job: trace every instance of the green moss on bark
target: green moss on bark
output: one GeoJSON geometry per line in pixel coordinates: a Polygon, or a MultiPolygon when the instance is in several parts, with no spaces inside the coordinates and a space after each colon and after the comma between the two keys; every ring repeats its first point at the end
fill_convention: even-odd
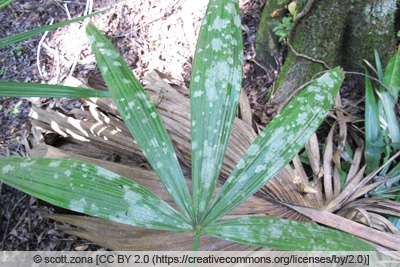
{"type": "MultiPolygon", "coordinates": [[[[328,0],[324,1],[316,1],[312,9],[300,22],[296,28],[291,43],[297,52],[319,60],[323,60],[327,64],[332,67],[340,65],[341,59],[341,45],[346,22],[341,19],[343,13],[347,12],[345,8],[335,0],[328,0]]],[[[285,101],[290,94],[300,86],[310,80],[314,74],[315,74],[325,69],[320,63],[316,63],[304,58],[298,57],[289,50],[288,56],[278,79],[277,86],[280,90],[272,101],[276,103],[281,103],[285,101]]]]}
{"type": "MultiPolygon", "coordinates": [[[[360,70],[356,63],[364,59],[373,62],[373,50],[377,49],[384,65],[395,50],[395,38],[394,26],[396,6],[396,0],[316,0],[310,11],[299,23],[294,32],[292,43],[297,52],[325,62],[331,67],[339,65],[348,70],[360,70]]],[[[296,56],[289,50],[285,63],[281,71],[276,87],[279,91],[271,102],[280,103],[286,101],[287,97],[300,86],[311,79],[313,75],[323,69],[322,65],[296,56]]],[[[297,0],[299,12],[309,0],[297,0]]]]}
{"type": "Polygon", "coordinates": [[[344,60],[342,65],[348,69],[358,69],[356,64],[365,59],[370,62],[374,62],[374,48],[378,51],[383,63],[387,62],[393,54],[395,50],[395,44],[394,40],[395,32],[394,22],[395,20],[396,0],[382,0],[378,1],[374,0],[353,0],[348,13],[349,22],[346,31],[344,46],[347,49],[343,49],[344,60]]]}
{"type": "Polygon", "coordinates": [[[261,16],[260,21],[258,32],[263,34],[257,34],[256,39],[256,60],[260,63],[267,68],[272,69],[276,69],[277,67],[275,58],[278,57],[280,48],[279,38],[272,30],[276,25],[286,15],[288,11],[285,9],[285,5],[291,1],[289,0],[271,0],[266,3],[261,16]],[[278,11],[279,15],[272,17],[271,12],[278,11]]]}

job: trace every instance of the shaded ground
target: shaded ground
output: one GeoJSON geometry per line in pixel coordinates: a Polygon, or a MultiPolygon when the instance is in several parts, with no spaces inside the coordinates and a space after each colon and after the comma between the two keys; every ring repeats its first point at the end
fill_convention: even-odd
{"type": "MultiPolygon", "coordinates": [[[[131,68],[141,80],[148,71],[156,69],[173,77],[180,86],[188,86],[192,58],[198,32],[207,1],[203,0],[179,0],[119,1],[98,0],[94,4],[94,11],[110,7],[107,13],[94,19],[94,23],[111,39],[131,68]]],[[[98,84],[98,71],[87,41],[83,25],[77,23],[49,33],[43,40],[41,35],[10,47],[0,49],[0,80],[44,83],[62,83],[71,75],[92,86],[98,84]]],[[[56,222],[42,218],[40,211],[53,212],[51,208],[41,205],[33,198],[3,184],[1,188],[0,211],[1,217],[0,250],[92,250],[105,249],[84,240],[66,235],[58,230],[56,222]]],[[[18,0],[7,8],[0,11],[0,38],[40,26],[67,19],[68,15],[75,17],[83,14],[86,5],[75,1],[58,1],[44,0],[30,1],[18,0]]],[[[79,105],[77,101],[46,99],[12,99],[0,98],[0,155],[25,155],[27,143],[24,147],[24,141],[31,128],[28,116],[30,105],[40,106],[45,109],[50,108],[68,109],[72,105],[79,105]]],[[[245,50],[245,78],[243,86],[250,97],[251,106],[261,108],[257,101],[261,94],[266,92],[268,79],[264,76],[254,76],[253,56],[255,35],[264,0],[259,1],[241,0],[241,5],[245,50]]],[[[262,119],[267,120],[265,113],[262,119]]]]}

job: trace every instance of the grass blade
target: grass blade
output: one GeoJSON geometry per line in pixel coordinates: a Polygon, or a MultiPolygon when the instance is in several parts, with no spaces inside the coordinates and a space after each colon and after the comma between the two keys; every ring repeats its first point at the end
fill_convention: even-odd
{"type": "MultiPolygon", "coordinates": [[[[365,78],[365,120],[364,118],[365,126],[365,155],[367,164],[367,168],[366,173],[368,174],[379,168],[381,157],[384,147],[383,139],[383,135],[381,131],[379,119],[379,111],[377,101],[374,94],[374,90],[372,84],[371,79],[367,76],[365,78]]],[[[368,75],[368,71],[367,70],[365,75],[368,75]]]]}
{"type": "Polygon", "coordinates": [[[0,9],[2,9],[12,2],[14,1],[12,0],[1,0],[0,3],[0,9]]]}
{"type": "Polygon", "coordinates": [[[68,20],[50,25],[48,25],[37,28],[24,32],[8,37],[0,39],[0,48],[4,47],[11,44],[19,42],[34,36],[45,32],[51,30],[56,29],[60,27],[68,25],[75,22],[81,21],[85,19],[105,12],[107,10],[103,10],[101,11],[95,12],[91,14],[68,20]]]}
{"type": "Polygon", "coordinates": [[[93,24],[89,24],[86,29],[97,63],[111,95],[125,123],[151,165],[178,206],[184,213],[188,217],[192,218],[192,205],[188,187],[186,183],[176,155],[168,135],[156,110],[149,97],[126,63],[112,44],[93,24]]]}
{"type": "Polygon", "coordinates": [[[389,93],[384,87],[380,89],[382,103],[384,110],[386,120],[388,124],[388,128],[391,140],[400,148],[400,129],[397,120],[395,112],[395,106],[397,102],[400,88],[400,47],[396,54],[389,62],[384,73],[383,78],[383,82],[390,91],[389,93]]]}
{"type": "Polygon", "coordinates": [[[377,50],[374,49],[374,54],[376,66],[376,70],[377,74],[379,80],[382,80],[383,76],[383,70],[381,61],[378,53],[377,50]]]}
{"type": "Polygon", "coordinates": [[[109,92],[105,91],[95,90],[73,87],[57,85],[40,84],[34,83],[12,82],[8,82],[0,81],[0,96],[7,97],[37,97],[68,98],[77,98],[100,97],[110,97],[109,92]]]}
{"type": "Polygon", "coordinates": [[[262,186],[278,173],[299,151],[304,146],[323,120],[332,104],[344,78],[344,73],[338,66],[319,78],[306,88],[286,106],[264,130],[249,148],[219,192],[211,206],[205,224],[211,223],[217,220],[230,211],[254,193],[262,186]]]}
{"type": "Polygon", "coordinates": [[[0,158],[1,181],[26,193],[44,200],[52,204],[78,212],[126,224],[142,227],[181,232],[187,232],[192,230],[191,226],[178,212],[158,197],[142,186],[126,178],[98,166],[86,162],[69,159],[23,158],[0,158]]]}
{"type": "Polygon", "coordinates": [[[374,248],[361,240],[350,234],[329,228],[323,227],[316,224],[267,217],[255,216],[229,220],[220,222],[209,226],[204,229],[205,233],[214,237],[249,245],[266,247],[280,250],[301,251],[372,251],[374,248]]]}
{"type": "Polygon", "coordinates": [[[239,12],[238,1],[232,0],[210,0],[208,6],[199,35],[193,66],[191,78],[191,123],[193,200],[197,221],[200,222],[213,194],[219,174],[236,112],[241,87],[242,73],[242,53],[243,49],[241,23],[239,12]]]}

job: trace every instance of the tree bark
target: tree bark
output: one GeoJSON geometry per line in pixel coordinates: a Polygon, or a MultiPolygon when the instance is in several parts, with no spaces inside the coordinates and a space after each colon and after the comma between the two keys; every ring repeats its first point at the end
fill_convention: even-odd
{"type": "MultiPolygon", "coordinates": [[[[278,91],[270,99],[271,103],[280,104],[284,103],[293,92],[303,84],[312,79],[313,75],[329,67],[342,66],[345,70],[354,71],[362,70],[358,65],[364,59],[375,65],[374,54],[374,49],[377,50],[384,66],[395,51],[395,30],[396,0],[314,0],[297,0],[297,14],[304,12],[308,4],[312,3],[311,7],[303,17],[294,22],[294,29],[289,35],[289,42],[297,53],[297,56],[289,46],[288,53],[279,75],[276,85],[278,91]],[[324,65],[315,61],[324,61],[324,65]]],[[[279,53],[279,45],[274,36],[270,42],[272,46],[264,41],[273,34],[272,29],[282,17],[270,17],[273,11],[282,7],[282,0],[271,0],[264,8],[256,43],[256,60],[267,68],[277,68],[271,63],[276,60],[275,55],[279,53]]]]}

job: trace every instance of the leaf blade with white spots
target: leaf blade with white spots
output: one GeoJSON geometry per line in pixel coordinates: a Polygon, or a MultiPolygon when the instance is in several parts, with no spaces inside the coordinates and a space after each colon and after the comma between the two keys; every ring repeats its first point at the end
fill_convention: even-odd
{"type": "Polygon", "coordinates": [[[238,2],[233,0],[210,0],[200,31],[192,70],[190,87],[191,91],[191,121],[193,201],[197,220],[201,221],[214,191],[221,167],[236,112],[241,87],[243,56],[242,33],[238,2]]]}
{"type": "Polygon", "coordinates": [[[187,218],[192,218],[193,211],[188,187],[185,180],[177,158],[171,142],[163,124],[156,110],[149,97],[139,82],[113,45],[93,24],[89,24],[86,29],[89,38],[100,70],[112,97],[126,125],[152,167],[178,206],[183,212],[187,218]]]}
{"type": "Polygon", "coordinates": [[[254,193],[278,173],[304,146],[311,136],[316,130],[325,117],[336,96],[344,78],[344,72],[338,67],[328,72],[319,78],[307,87],[286,106],[267,126],[264,130],[253,143],[239,162],[223,186],[210,207],[205,221],[205,225],[214,222],[229,212],[254,193]]]}
{"type": "Polygon", "coordinates": [[[93,216],[135,226],[179,232],[187,232],[192,231],[192,227],[185,218],[164,201],[142,186],[130,180],[103,168],[86,162],[70,159],[26,158],[12,157],[14,158],[0,158],[0,181],[26,193],[41,199],[54,205],[93,216]]]}
{"type": "Polygon", "coordinates": [[[249,245],[265,247],[281,250],[302,251],[374,251],[373,247],[350,234],[344,232],[310,223],[259,216],[253,216],[223,221],[211,225],[205,228],[204,232],[209,235],[218,238],[249,245]]]}

